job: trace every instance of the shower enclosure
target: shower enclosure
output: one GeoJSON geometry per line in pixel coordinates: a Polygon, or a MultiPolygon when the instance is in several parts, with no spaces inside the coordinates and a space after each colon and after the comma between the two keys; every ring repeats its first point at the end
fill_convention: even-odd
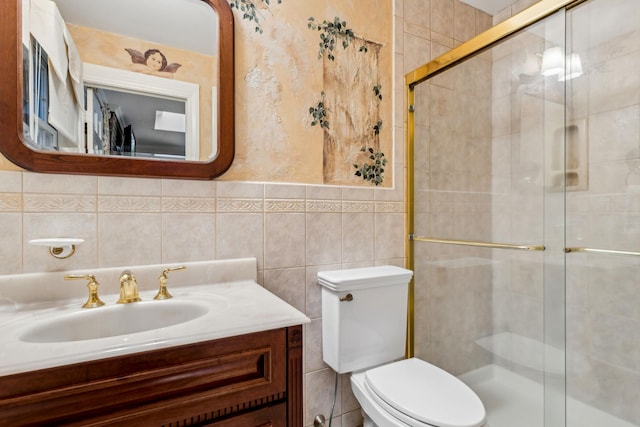
{"type": "Polygon", "coordinates": [[[476,391],[486,406],[489,427],[617,427],[640,426],[640,155],[640,0],[544,0],[407,75],[408,129],[408,261],[415,274],[411,290],[409,352],[456,375],[476,391]]]}

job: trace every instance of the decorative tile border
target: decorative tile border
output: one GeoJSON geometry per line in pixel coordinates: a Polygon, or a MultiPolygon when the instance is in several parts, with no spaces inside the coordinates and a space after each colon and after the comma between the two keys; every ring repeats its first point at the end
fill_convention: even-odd
{"type": "Polygon", "coordinates": [[[0,212],[139,212],[214,213],[218,212],[229,213],[384,213],[405,213],[405,204],[401,201],[343,200],[329,199],[246,198],[183,197],[96,195],[13,193],[0,193],[0,212]]]}
{"type": "Polygon", "coordinates": [[[120,196],[100,196],[98,199],[98,210],[101,212],[111,212],[115,213],[124,212],[161,212],[161,201],[160,197],[142,197],[120,196]]]}
{"type": "Polygon", "coordinates": [[[334,200],[306,200],[306,211],[316,213],[324,212],[329,213],[342,213],[342,202],[334,200]]]}
{"type": "Polygon", "coordinates": [[[266,199],[264,203],[264,211],[271,213],[305,213],[305,201],[298,199],[266,199]]]}
{"type": "Polygon", "coordinates": [[[375,212],[380,213],[405,213],[405,202],[375,202],[375,212]]]}
{"type": "Polygon", "coordinates": [[[342,211],[350,213],[372,213],[376,210],[374,210],[374,202],[366,201],[344,201],[342,204],[342,211]]]}
{"type": "Polygon", "coordinates": [[[230,212],[247,213],[262,213],[264,210],[264,203],[263,199],[246,199],[224,198],[217,198],[217,212],[230,213],[230,212]]]}
{"type": "Polygon", "coordinates": [[[96,196],[71,195],[49,194],[34,194],[24,193],[24,212],[96,212],[96,196]]]}
{"type": "Polygon", "coordinates": [[[22,212],[22,193],[0,193],[0,212],[22,212]]]}
{"type": "Polygon", "coordinates": [[[216,200],[213,198],[201,198],[179,197],[162,197],[162,211],[165,212],[188,213],[214,213],[216,210],[216,200]]]}

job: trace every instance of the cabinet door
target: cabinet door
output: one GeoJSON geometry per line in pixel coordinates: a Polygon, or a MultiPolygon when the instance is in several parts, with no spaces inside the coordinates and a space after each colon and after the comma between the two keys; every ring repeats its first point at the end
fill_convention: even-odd
{"type": "Polygon", "coordinates": [[[40,425],[93,426],[135,425],[166,426],[204,425],[211,419],[230,419],[231,414],[285,402],[287,397],[287,330],[283,328],[205,342],[86,362],[8,376],[0,377],[0,426],[40,425]]]}

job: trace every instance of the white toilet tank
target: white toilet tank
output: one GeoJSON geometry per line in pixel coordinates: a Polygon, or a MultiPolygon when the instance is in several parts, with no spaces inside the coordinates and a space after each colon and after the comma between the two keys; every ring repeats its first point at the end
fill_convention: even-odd
{"type": "Polygon", "coordinates": [[[322,290],[323,359],[331,368],[340,373],[350,372],[364,369],[392,361],[404,356],[406,339],[408,285],[413,272],[399,267],[391,266],[373,267],[319,272],[317,277],[322,290]]]}

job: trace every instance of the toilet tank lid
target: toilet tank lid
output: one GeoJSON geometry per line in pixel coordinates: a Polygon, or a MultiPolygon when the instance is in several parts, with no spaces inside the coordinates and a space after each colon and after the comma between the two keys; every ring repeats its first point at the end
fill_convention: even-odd
{"type": "Polygon", "coordinates": [[[381,266],[340,270],[322,271],[317,274],[319,284],[333,291],[349,291],[368,288],[397,285],[404,285],[408,284],[413,274],[413,271],[399,267],[387,265],[381,266]]]}

